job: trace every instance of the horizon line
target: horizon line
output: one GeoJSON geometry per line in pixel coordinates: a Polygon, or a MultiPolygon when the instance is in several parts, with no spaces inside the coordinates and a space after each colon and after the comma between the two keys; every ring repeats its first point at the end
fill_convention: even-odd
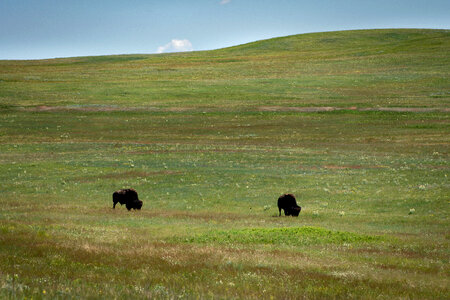
{"type": "Polygon", "coordinates": [[[357,31],[382,30],[430,30],[449,31],[450,28],[431,28],[425,27],[421,28],[415,27],[387,27],[385,28],[382,27],[378,28],[369,28],[347,29],[340,30],[318,31],[305,32],[301,33],[284,35],[285,36],[275,36],[258,40],[251,41],[240,44],[211,49],[206,49],[187,51],[172,52],[160,53],[155,52],[145,53],[120,53],[98,54],[89,55],[61,56],[54,57],[32,58],[0,58],[0,61],[30,61],[53,60],[63,59],[82,58],[96,57],[111,56],[125,56],[140,55],[144,56],[155,55],[173,55],[183,53],[189,53],[209,51],[213,51],[235,47],[253,43],[263,41],[279,38],[292,37],[292,36],[312,34],[340,32],[357,31]]]}

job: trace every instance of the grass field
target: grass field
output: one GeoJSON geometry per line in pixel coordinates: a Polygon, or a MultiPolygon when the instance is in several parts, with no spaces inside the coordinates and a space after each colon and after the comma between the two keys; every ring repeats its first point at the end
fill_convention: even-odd
{"type": "Polygon", "coordinates": [[[319,298],[448,299],[450,292],[449,203],[450,85],[450,32],[446,30],[364,30],[290,36],[211,51],[169,54],[87,57],[32,61],[0,61],[0,298],[119,298],[202,298],[275,299],[319,298]],[[123,207],[112,208],[112,192],[123,187],[135,187],[144,203],[142,210],[129,212],[123,207]],[[277,197],[286,192],[294,193],[303,209],[298,218],[278,216],[277,197]]]}

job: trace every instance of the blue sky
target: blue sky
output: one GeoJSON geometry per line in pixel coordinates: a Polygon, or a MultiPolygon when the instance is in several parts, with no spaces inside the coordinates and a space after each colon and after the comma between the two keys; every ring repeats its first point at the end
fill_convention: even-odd
{"type": "Polygon", "coordinates": [[[162,52],[215,49],[273,37],[312,32],[375,28],[431,28],[450,29],[450,0],[325,0],[196,0],[163,0],[159,1],[145,0],[0,0],[0,59],[30,59],[96,55],[162,52]]]}

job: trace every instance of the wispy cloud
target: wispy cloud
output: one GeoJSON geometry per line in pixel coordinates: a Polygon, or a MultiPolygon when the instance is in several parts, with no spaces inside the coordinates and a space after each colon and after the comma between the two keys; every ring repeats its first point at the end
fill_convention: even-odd
{"type": "Polygon", "coordinates": [[[231,2],[231,0],[221,0],[220,3],[222,5],[223,5],[227,4],[231,2]]]}
{"type": "Polygon", "coordinates": [[[171,52],[175,52],[192,51],[193,49],[192,43],[188,40],[186,39],[180,40],[176,39],[172,39],[171,42],[167,43],[166,45],[160,46],[158,47],[157,52],[158,53],[171,52]]]}

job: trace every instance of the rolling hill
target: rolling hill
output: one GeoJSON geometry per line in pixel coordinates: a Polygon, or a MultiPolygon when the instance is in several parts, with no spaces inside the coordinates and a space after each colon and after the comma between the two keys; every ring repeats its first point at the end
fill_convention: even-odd
{"type": "Polygon", "coordinates": [[[448,71],[450,67],[450,32],[446,30],[393,30],[364,30],[305,34],[271,39],[213,51],[151,55],[131,55],[87,57],[30,61],[0,61],[0,101],[3,106],[25,106],[108,105],[168,108],[178,107],[187,108],[205,107],[218,110],[227,108],[253,109],[259,106],[302,106],[371,107],[384,106],[415,107],[440,107],[448,105],[449,95],[448,71]]]}

